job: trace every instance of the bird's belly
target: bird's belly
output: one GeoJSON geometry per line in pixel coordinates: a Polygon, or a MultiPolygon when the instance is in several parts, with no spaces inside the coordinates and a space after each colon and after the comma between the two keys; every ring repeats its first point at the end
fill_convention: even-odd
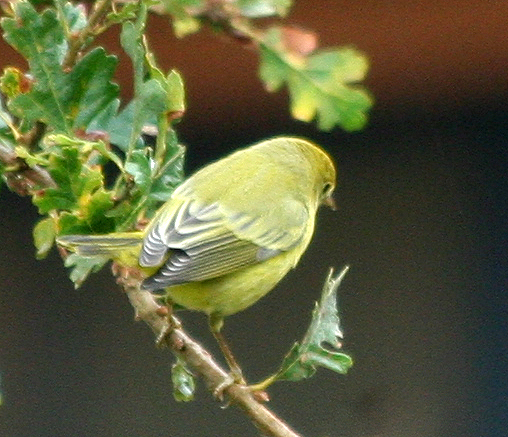
{"type": "Polygon", "coordinates": [[[172,286],[166,289],[168,295],[172,301],[188,309],[202,311],[208,314],[214,313],[225,316],[241,311],[254,303],[270,291],[287,273],[296,263],[300,255],[291,251],[279,255],[273,258],[220,277],[204,281],[183,284],[172,286]]]}

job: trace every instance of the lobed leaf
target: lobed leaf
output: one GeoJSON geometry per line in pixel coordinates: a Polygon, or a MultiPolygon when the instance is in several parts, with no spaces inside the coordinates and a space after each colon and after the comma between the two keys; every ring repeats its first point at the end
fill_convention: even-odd
{"type": "Polygon", "coordinates": [[[73,212],[63,211],[58,215],[58,221],[59,235],[85,234],[91,233],[91,230],[88,224],[80,218],[77,214],[73,212]]]}
{"type": "Polygon", "coordinates": [[[107,212],[113,207],[114,203],[112,197],[112,193],[101,187],[91,194],[86,202],[82,203],[79,212],[81,219],[87,223],[92,233],[97,234],[104,234],[114,231],[116,222],[112,217],[107,216],[107,212]]]}
{"type": "Polygon", "coordinates": [[[184,178],[184,163],[185,149],[177,143],[172,145],[171,142],[167,148],[167,152],[165,158],[165,162],[160,172],[155,177],[150,192],[149,197],[156,202],[163,202],[168,200],[175,188],[183,182],[184,178]]]}
{"type": "MultiPolygon", "coordinates": [[[[119,113],[115,113],[115,109],[118,108],[118,104],[113,105],[104,109],[104,110],[91,124],[92,128],[102,131],[109,132],[110,142],[115,145],[124,152],[128,151],[131,140],[134,122],[134,112],[135,106],[134,101],[130,101],[119,113]]],[[[139,136],[134,139],[134,148],[142,148],[145,144],[139,136]]],[[[155,123],[155,120],[149,120],[151,121],[155,123]]]]}
{"type": "Polygon", "coordinates": [[[130,137],[127,149],[129,155],[135,149],[140,137],[143,128],[148,122],[157,125],[158,118],[165,112],[167,95],[163,85],[155,78],[144,79],[146,71],[145,70],[146,53],[143,41],[144,24],[138,21],[137,23],[127,22],[122,26],[121,39],[121,43],[123,48],[132,60],[135,78],[134,89],[134,97],[130,111],[132,111],[132,126],[130,130],[130,137]]]}
{"type": "Polygon", "coordinates": [[[39,14],[29,2],[21,1],[14,5],[15,18],[3,18],[1,22],[5,40],[20,52],[28,61],[34,81],[30,92],[19,95],[10,102],[9,109],[19,116],[32,120],[40,120],[51,125],[56,129],[66,131],[70,128],[62,103],[62,95],[64,88],[64,76],[61,65],[66,53],[67,45],[63,29],[57,18],[55,10],[48,9],[39,14]]]}
{"type": "Polygon", "coordinates": [[[132,176],[138,189],[144,192],[148,191],[152,181],[152,175],[153,159],[149,155],[147,150],[135,150],[130,156],[128,161],[125,166],[125,170],[132,176]]]}
{"type": "Polygon", "coordinates": [[[260,44],[260,65],[259,74],[268,91],[276,91],[286,84],[289,92],[291,113],[293,117],[299,120],[309,122],[316,118],[320,129],[328,131],[339,125],[347,131],[353,131],[363,128],[367,120],[367,112],[372,105],[372,99],[367,91],[357,83],[364,79],[369,64],[363,54],[350,47],[317,51],[307,55],[297,50],[284,40],[281,28],[271,28],[265,35],[260,44]]]}
{"type": "Polygon", "coordinates": [[[182,183],[184,176],[183,172],[184,150],[176,141],[176,136],[174,136],[167,146],[167,152],[164,158],[164,164],[162,169],[158,172],[154,171],[156,165],[151,155],[145,150],[135,150],[126,164],[126,171],[133,176],[136,185],[141,192],[145,194],[152,204],[156,204],[168,200],[176,186],[182,183]]]}
{"type": "Polygon", "coordinates": [[[65,0],[56,0],[62,3],[63,18],[65,21],[69,31],[72,33],[76,33],[84,29],[87,24],[87,18],[84,7],[78,7],[74,4],[65,0]]]}
{"type": "MultiPolygon", "coordinates": [[[[63,27],[59,21],[56,12],[49,8],[39,14],[30,3],[22,1],[15,4],[15,18],[4,18],[1,23],[5,33],[5,39],[24,56],[28,61],[32,78],[29,89],[17,93],[9,102],[9,109],[21,118],[31,121],[41,121],[56,131],[71,133],[74,128],[86,128],[92,119],[118,96],[118,86],[111,82],[117,62],[115,57],[106,55],[104,49],[97,48],[86,54],[74,67],[70,72],[64,71],[61,65],[65,57],[68,48],[63,27]]],[[[70,31],[80,30],[86,23],[82,8],[67,3],[63,9],[70,31]]]]}
{"type": "Polygon", "coordinates": [[[340,351],[342,346],[341,342],[342,334],[337,307],[337,290],[348,269],[346,266],[337,276],[333,277],[333,270],[331,270],[323,289],[321,300],[317,303],[312,315],[312,320],[308,330],[301,343],[296,343],[284,359],[280,369],[272,379],[296,381],[312,376],[319,367],[324,367],[339,373],[346,373],[352,365],[351,357],[340,351]]]}
{"type": "Polygon", "coordinates": [[[107,257],[83,257],[73,253],[68,256],[65,261],[65,266],[72,268],[69,276],[71,280],[74,284],[75,288],[79,288],[90,273],[95,272],[101,269],[108,260],[107,257]]]}
{"type": "Polygon", "coordinates": [[[52,153],[49,159],[49,171],[51,176],[57,185],[57,188],[48,188],[34,195],[33,200],[34,204],[39,207],[39,214],[46,214],[53,210],[64,210],[71,211],[79,207],[79,202],[86,203],[95,190],[102,186],[103,182],[103,177],[99,168],[91,168],[81,163],[79,152],[77,147],[64,147],[59,152],[52,153]]]}
{"type": "MultiPolygon", "coordinates": [[[[144,43],[142,34],[143,26],[138,23],[124,23],[121,39],[123,48],[131,58],[135,72],[143,71],[142,77],[148,76],[147,80],[138,80],[135,84],[135,95],[133,100],[113,124],[126,124],[128,119],[131,125],[128,145],[126,150],[127,154],[126,171],[133,176],[137,188],[142,195],[139,201],[148,212],[149,217],[154,206],[168,199],[174,189],[183,179],[183,149],[178,143],[176,136],[170,127],[168,119],[181,116],[185,109],[185,98],[183,81],[179,73],[173,70],[166,75],[157,66],[153,57],[148,51],[144,43]],[[157,126],[158,132],[155,148],[143,147],[144,143],[139,141],[142,130],[148,123],[157,126]]],[[[123,138],[116,138],[125,145],[125,134],[123,138]]]]}
{"type": "Polygon", "coordinates": [[[87,129],[91,121],[101,112],[107,109],[116,100],[119,90],[119,86],[111,81],[113,77],[117,64],[116,57],[107,55],[104,49],[99,47],[86,54],[76,65],[66,77],[66,88],[65,97],[69,103],[66,107],[66,112],[73,120],[72,125],[74,129],[78,128],[87,129]]]}

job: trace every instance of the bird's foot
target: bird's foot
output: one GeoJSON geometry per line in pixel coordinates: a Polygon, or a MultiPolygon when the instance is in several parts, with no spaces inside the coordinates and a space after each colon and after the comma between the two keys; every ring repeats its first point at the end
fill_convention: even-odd
{"type": "Polygon", "coordinates": [[[240,385],[246,387],[247,384],[240,369],[238,368],[236,369],[231,369],[231,372],[227,374],[224,380],[215,387],[213,391],[213,396],[220,401],[224,401],[224,391],[228,388],[235,384],[240,385]]]}
{"type": "MultiPolygon", "coordinates": [[[[182,326],[180,321],[175,317],[173,315],[171,311],[170,311],[165,315],[167,322],[161,331],[158,335],[156,339],[156,346],[160,348],[164,347],[166,345],[166,341],[169,335],[176,329],[181,329],[182,326]]],[[[165,306],[160,308],[166,308],[165,306]]]]}
{"type": "MultiPolygon", "coordinates": [[[[268,394],[264,389],[266,387],[272,382],[266,384],[267,380],[255,385],[248,385],[243,377],[242,373],[237,370],[232,370],[226,377],[213,391],[213,396],[218,400],[222,402],[224,399],[224,392],[233,385],[239,385],[250,392],[252,395],[258,402],[263,403],[270,401],[270,398],[268,394]]],[[[222,408],[226,408],[230,405],[228,401],[222,408]]]]}
{"type": "Polygon", "coordinates": [[[214,388],[213,393],[214,398],[222,402],[224,399],[224,391],[228,388],[235,384],[235,380],[231,374],[228,374],[221,383],[220,383],[214,388]]]}

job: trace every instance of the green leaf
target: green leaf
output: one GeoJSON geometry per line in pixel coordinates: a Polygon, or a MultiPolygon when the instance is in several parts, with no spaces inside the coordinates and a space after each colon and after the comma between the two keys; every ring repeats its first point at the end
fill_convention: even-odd
{"type": "Polygon", "coordinates": [[[9,100],[23,93],[28,91],[32,85],[32,81],[24,72],[19,69],[15,67],[6,67],[3,72],[2,76],[0,78],[0,92],[4,94],[9,100]]]}
{"type": "Polygon", "coordinates": [[[45,258],[53,245],[55,238],[56,234],[55,223],[53,217],[48,217],[41,220],[34,226],[33,233],[34,242],[36,249],[36,258],[41,259],[45,258]]]}
{"type": "Polygon", "coordinates": [[[200,29],[201,23],[195,16],[198,15],[200,11],[203,11],[206,6],[205,0],[161,0],[166,10],[172,17],[172,22],[174,31],[177,38],[183,38],[183,37],[196,32],[200,29]]]}
{"type": "Polygon", "coordinates": [[[40,214],[45,214],[53,210],[66,210],[71,211],[79,207],[79,202],[87,202],[94,191],[103,185],[103,176],[99,168],[91,168],[81,163],[77,147],[65,147],[58,152],[52,153],[49,159],[49,170],[50,174],[57,185],[57,188],[48,188],[34,195],[33,202],[39,209],[40,214]]]}
{"type": "Polygon", "coordinates": [[[112,121],[113,128],[116,124],[131,125],[128,145],[125,151],[126,136],[111,136],[112,142],[121,143],[127,156],[126,171],[132,175],[140,196],[126,220],[126,227],[133,220],[133,214],[138,214],[142,207],[150,216],[154,207],[162,200],[167,200],[175,187],[182,181],[183,156],[182,148],[178,143],[168,121],[168,116],[179,116],[185,109],[185,97],[182,77],[175,70],[166,75],[157,66],[154,58],[145,46],[143,35],[144,25],[140,18],[134,23],[125,23],[122,28],[121,40],[122,46],[131,59],[136,77],[134,99],[117,119],[112,121]],[[144,148],[140,136],[143,129],[148,123],[157,126],[158,132],[154,153],[151,148],[144,148]]]}
{"type": "Polygon", "coordinates": [[[85,234],[89,234],[93,232],[92,231],[87,223],[73,213],[68,212],[64,211],[59,214],[59,220],[58,224],[59,230],[59,235],[85,234]]]}
{"type": "Polygon", "coordinates": [[[175,134],[170,140],[167,146],[166,154],[163,166],[161,168],[155,177],[149,195],[151,199],[163,202],[168,200],[175,188],[183,182],[184,178],[184,164],[185,148],[177,143],[176,136],[175,134]]]}
{"type": "Polygon", "coordinates": [[[50,88],[41,89],[37,84],[31,92],[20,95],[11,101],[10,108],[14,111],[20,112],[27,118],[31,120],[41,120],[57,131],[64,131],[70,133],[71,129],[81,128],[85,130],[93,119],[102,111],[108,107],[118,94],[118,86],[110,81],[113,75],[117,62],[115,57],[106,55],[105,51],[101,48],[96,48],[79,61],[69,74],[62,73],[59,77],[54,77],[55,81],[50,88]]]}
{"type": "Polygon", "coordinates": [[[142,17],[141,14],[136,23],[127,22],[122,26],[121,39],[121,43],[123,48],[132,60],[134,71],[135,80],[134,87],[134,92],[131,134],[127,150],[128,154],[134,150],[138,141],[144,125],[149,121],[156,120],[155,125],[157,125],[157,120],[166,111],[167,92],[157,78],[150,78],[144,81],[146,63],[147,57],[143,41],[144,22],[141,21],[142,17]]]}
{"type": "Polygon", "coordinates": [[[183,79],[179,73],[175,70],[171,70],[167,77],[165,79],[165,87],[167,95],[166,110],[169,113],[177,113],[182,114],[185,110],[185,91],[184,86],[183,79]]]}
{"type": "Polygon", "coordinates": [[[87,18],[84,7],[78,7],[70,2],[68,2],[65,0],[55,0],[63,3],[63,15],[65,19],[70,32],[74,33],[78,32],[86,27],[87,23],[87,18]]]}
{"type": "MultiPolygon", "coordinates": [[[[123,151],[127,153],[131,140],[134,121],[135,102],[132,101],[124,107],[122,111],[109,120],[107,127],[105,126],[102,130],[109,132],[110,138],[110,142],[115,145],[123,151]]],[[[144,143],[140,137],[138,136],[134,145],[134,148],[139,148],[144,147],[144,143]]],[[[157,120],[148,120],[155,124],[157,120]]]]}
{"type": "Polygon", "coordinates": [[[65,267],[72,267],[72,270],[69,276],[71,280],[74,284],[76,288],[80,287],[90,273],[95,272],[101,269],[108,260],[108,257],[83,257],[73,253],[68,256],[65,261],[65,267]]]}
{"type": "Polygon", "coordinates": [[[175,34],[177,38],[182,38],[186,36],[194,33],[200,30],[201,24],[199,20],[189,15],[183,15],[181,16],[174,16],[173,23],[173,29],[175,34]]]}
{"type": "Polygon", "coordinates": [[[298,120],[309,122],[316,118],[320,129],[328,131],[339,125],[347,131],[354,131],[363,128],[367,121],[367,112],[372,105],[372,99],[368,92],[357,83],[365,78],[368,67],[368,63],[364,55],[350,47],[317,51],[307,56],[293,52],[286,46],[280,28],[271,28],[265,35],[260,45],[260,76],[268,91],[277,91],[282,85],[287,84],[290,97],[291,115],[298,120]]]}
{"type": "Polygon", "coordinates": [[[119,24],[124,22],[127,20],[131,20],[135,18],[139,9],[139,3],[135,2],[130,3],[126,3],[118,10],[114,12],[110,12],[107,16],[107,20],[111,23],[115,23],[119,24]]]}
{"type": "Polygon", "coordinates": [[[126,172],[133,176],[136,186],[144,193],[148,190],[152,182],[151,178],[152,174],[153,161],[147,153],[147,150],[135,150],[131,155],[128,162],[125,165],[126,172]]]}
{"type": "Polygon", "coordinates": [[[4,37],[7,42],[15,48],[27,59],[31,62],[32,75],[40,76],[42,79],[50,77],[42,71],[47,67],[51,67],[61,64],[66,54],[67,45],[63,29],[57,18],[56,13],[53,9],[46,9],[40,15],[28,1],[19,1],[14,4],[14,8],[15,18],[2,18],[1,25],[5,33],[4,37]]]}
{"type": "MultiPolygon", "coordinates": [[[[90,122],[88,126],[88,131],[96,131],[107,132],[109,135],[111,141],[111,134],[110,130],[113,125],[113,121],[119,116],[118,112],[120,105],[120,100],[117,98],[115,98],[106,106],[99,112],[95,116],[90,122]]],[[[124,130],[129,126],[123,125],[117,130],[124,130]]],[[[116,143],[110,141],[114,144],[116,143]]]]}
{"type": "Polygon", "coordinates": [[[296,343],[284,359],[280,369],[272,379],[296,381],[312,376],[319,367],[324,367],[342,374],[346,373],[352,365],[352,358],[344,353],[340,352],[342,335],[338,314],[336,293],[339,286],[348,269],[346,266],[335,278],[331,269],[323,289],[321,300],[317,303],[312,315],[312,320],[308,330],[301,343],[296,343]]]}
{"type": "Polygon", "coordinates": [[[141,38],[143,28],[140,29],[138,24],[128,21],[123,24],[120,37],[121,44],[123,49],[131,59],[133,62],[135,69],[142,65],[143,52],[143,48],[141,38]]]}
{"type": "Polygon", "coordinates": [[[112,193],[101,187],[91,195],[89,201],[84,203],[81,209],[81,214],[80,214],[87,223],[94,234],[103,234],[113,232],[115,231],[115,220],[111,217],[107,216],[107,212],[113,207],[114,203],[112,199],[112,193]]]}
{"type": "Polygon", "coordinates": [[[25,146],[17,145],[14,149],[17,157],[22,158],[29,167],[33,167],[36,165],[48,165],[48,159],[39,155],[41,154],[31,154],[25,146]]]}
{"type": "Polygon", "coordinates": [[[117,63],[116,57],[107,55],[103,48],[99,47],[86,54],[76,65],[66,79],[67,88],[65,93],[65,97],[69,103],[66,106],[66,112],[73,121],[73,127],[86,129],[91,121],[100,113],[108,107],[116,98],[119,90],[118,85],[111,82],[117,63]]]}
{"type": "Polygon", "coordinates": [[[177,362],[173,365],[171,373],[173,388],[173,395],[175,399],[180,402],[188,402],[194,400],[195,386],[195,382],[194,378],[192,374],[185,365],[183,361],[177,358],[177,362]]]}
{"type": "Polygon", "coordinates": [[[70,128],[62,102],[62,93],[65,88],[63,71],[61,67],[67,48],[63,29],[57,18],[55,10],[48,9],[39,14],[29,2],[21,1],[14,5],[15,18],[3,18],[1,24],[5,33],[4,38],[28,60],[31,73],[34,79],[32,90],[28,93],[19,95],[9,105],[11,110],[21,117],[25,117],[30,120],[41,120],[59,130],[66,130],[70,128]]]}
{"type": "MultiPolygon", "coordinates": [[[[21,118],[31,121],[42,121],[55,131],[71,133],[73,128],[86,128],[92,119],[118,96],[118,86],[111,82],[117,62],[115,57],[106,55],[104,49],[97,48],[86,54],[74,67],[70,72],[64,72],[61,65],[67,51],[67,44],[64,37],[64,31],[53,9],[48,9],[39,14],[29,3],[21,1],[15,5],[16,17],[2,19],[6,40],[28,59],[33,81],[29,90],[14,97],[9,103],[9,109],[21,118]]],[[[84,25],[84,18],[82,9],[67,3],[63,9],[71,30],[77,30],[84,25]]]]}
{"type": "Polygon", "coordinates": [[[139,130],[140,133],[146,121],[150,120],[152,118],[157,118],[166,111],[167,94],[160,82],[155,79],[150,79],[143,83],[139,90],[139,92],[136,96],[135,102],[134,123],[137,128],[134,130],[139,130]]]}
{"type": "MultiPolygon", "coordinates": [[[[119,169],[123,171],[123,163],[119,156],[112,152],[102,140],[94,141],[68,136],[64,134],[50,134],[45,136],[42,145],[47,149],[51,148],[58,149],[68,147],[78,149],[83,161],[87,161],[94,164],[98,161],[97,157],[90,158],[91,152],[96,151],[103,157],[110,161],[114,162],[119,169]]],[[[38,163],[45,163],[46,160],[42,161],[40,157],[38,163]]],[[[17,155],[26,159],[23,155],[19,154],[17,155]]],[[[23,152],[26,154],[29,152],[23,152]]]]}
{"type": "MultiPolygon", "coordinates": [[[[185,149],[177,143],[176,136],[172,130],[173,135],[169,135],[166,153],[162,167],[157,171],[156,164],[149,152],[150,149],[140,150],[136,150],[132,153],[130,158],[125,167],[126,171],[133,176],[136,185],[141,193],[146,196],[150,202],[146,205],[147,207],[158,206],[160,202],[168,200],[176,187],[181,184],[184,178],[183,166],[184,162],[184,153],[185,149]]],[[[151,212],[147,215],[150,216],[151,212]]]]}

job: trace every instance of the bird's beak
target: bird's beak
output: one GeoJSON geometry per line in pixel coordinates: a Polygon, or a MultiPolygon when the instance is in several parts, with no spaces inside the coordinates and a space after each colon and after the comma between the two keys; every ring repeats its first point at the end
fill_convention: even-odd
{"type": "Polygon", "coordinates": [[[326,197],[323,202],[324,204],[334,211],[338,210],[337,209],[336,203],[334,198],[330,195],[331,196],[326,197]]]}

